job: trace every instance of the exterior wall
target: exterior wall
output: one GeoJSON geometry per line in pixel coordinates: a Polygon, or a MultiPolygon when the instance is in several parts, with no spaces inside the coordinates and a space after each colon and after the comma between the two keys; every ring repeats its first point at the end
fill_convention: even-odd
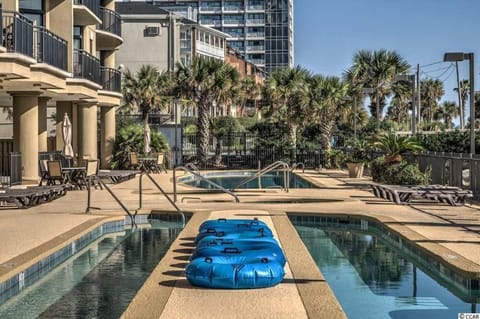
{"type": "Polygon", "coordinates": [[[136,19],[136,20],[124,18],[124,22],[122,26],[122,35],[124,39],[124,43],[120,49],[116,54],[116,61],[117,65],[123,65],[132,72],[138,71],[142,65],[149,64],[156,66],[160,70],[168,70],[168,27],[163,27],[161,23],[163,20],[158,19],[142,20],[136,19]],[[144,36],[145,27],[158,27],[160,31],[158,35],[150,36],[144,36]]]}
{"type": "Polygon", "coordinates": [[[73,38],[73,17],[72,13],[73,9],[73,1],[59,0],[51,0],[49,1],[45,1],[45,7],[46,13],[45,17],[46,27],[53,32],[64,39],[68,41],[67,71],[72,72],[73,47],[71,39],[73,38]]]}

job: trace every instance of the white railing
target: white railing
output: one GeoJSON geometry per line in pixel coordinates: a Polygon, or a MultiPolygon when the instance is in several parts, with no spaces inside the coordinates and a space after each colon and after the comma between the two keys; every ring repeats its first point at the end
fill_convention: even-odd
{"type": "Polygon", "coordinates": [[[223,60],[224,58],[224,52],[225,52],[223,48],[216,47],[212,45],[197,40],[196,43],[196,48],[197,52],[207,54],[205,55],[213,56],[219,58],[223,60]]]}

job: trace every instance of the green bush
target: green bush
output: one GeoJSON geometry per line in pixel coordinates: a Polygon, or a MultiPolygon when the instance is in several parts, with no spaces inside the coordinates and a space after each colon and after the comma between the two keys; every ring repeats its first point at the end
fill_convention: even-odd
{"type": "Polygon", "coordinates": [[[384,157],[380,157],[371,162],[371,172],[373,181],[379,183],[395,185],[425,185],[431,183],[431,168],[424,172],[420,171],[418,164],[414,164],[403,161],[393,164],[385,161],[384,157]]]}
{"type": "MultiPolygon", "coordinates": [[[[136,124],[131,124],[120,129],[117,133],[116,139],[113,148],[113,157],[111,164],[112,169],[129,169],[129,162],[128,153],[134,152],[139,154],[143,153],[144,145],[144,131],[143,126],[136,124]]],[[[151,153],[166,152],[169,150],[167,139],[160,133],[155,130],[151,130],[151,153]]]]}

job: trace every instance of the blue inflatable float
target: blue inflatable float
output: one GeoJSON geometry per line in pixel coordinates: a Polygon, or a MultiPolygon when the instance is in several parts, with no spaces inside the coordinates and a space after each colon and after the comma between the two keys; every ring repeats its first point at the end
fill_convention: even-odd
{"type": "Polygon", "coordinates": [[[260,244],[248,246],[240,245],[236,245],[233,247],[220,247],[222,246],[205,247],[195,250],[191,257],[191,260],[201,257],[222,256],[242,256],[253,259],[261,257],[262,258],[268,258],[268,260],[273,260],[279,263],[284,267],[286,260],[284,254],[280,247],[276,245],[260,243],[260,244]]]}
{"type": "Polygon", "coordinates": [[[186,269],[187,280],[193,285],[212,288],[238,289],[270,287],[280,283],[285,275],[284,268],[286,261],[284,254],[278,243],[273,237],[272,232],[265,223],[256,219],[252,220],[234,219],[218,219],[204,222],[199,228],[199,233],[196,238],[196,248],[191,257],[191,261],[186,269]]]}
{"type": "Polygon", "coordinates": [[[242,256],[231,256],[227,257],[221,256],[211,256],[213,257],[198,258],[193,260],[186,268],[186,276],[188,280],[192,285],[211,288],[232,289],[241,289],[262,288],[274,286],[282,281],[285,273],[282,265],[275,261],[260,257],[254,258],[242,256]]]}
{"type": "Polygon", "coordinates": [[[266,227],[255,227],[253,228],[239,228],[231,229],[213,228],[209,228],[202,232],[198,234],[194,242],[197,243],[204,238],[209,238],[212,240],[218,238],[228,237],[233,239],[234,238],[253,238],[270,237],[274,237],[270,229],[266,227]]]}
{"type": "Polygon", "coordinates": [[[201,232],[206,229],[211,228],[222,227],[226,228],[231,227],[238,227],[239,225],[243,225],[260,226],[267,227],[267,225],[262,221],[257,220],[259,219],[230,219],[220,218],[216,220],[208,220],[201,224],[199,228],[199,232],[201,232]]]}

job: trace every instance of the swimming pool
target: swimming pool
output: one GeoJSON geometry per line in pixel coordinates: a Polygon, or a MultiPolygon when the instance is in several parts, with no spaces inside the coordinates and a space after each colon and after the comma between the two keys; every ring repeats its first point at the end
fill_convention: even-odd
{"type": "Polygon", "coordinates": [[[32,285],[22,290],[20,294],[13,297],[0,306],[0,318],[119,318],[142,285],[168,249],[181,230],[181,221],[163,221],[153,220],[149,225],[141,225],[138,229],[111,233],[104,236],[90,244],[32,285]]]}
{"type": "Polygon", "coordinates": [[[436,265],[427,261],[427,258],[405,246],[395,245],[393,237],[363,220],[350,224],[336,217],[290,216],[300,236],[346,313],[349,319],[420,318],[457,318],[458,313],[476,312],[480,296],[477,278],[464,286],[465,281],[450,278],[435,269],[436,265]]]}
{"type": "MultiPolygon", "coordinates": [[[[203,173],[202,175],[211,181],[227,189],[231,189],[236,188],[236,186],[246,179],[255,175],[256,171],[237,171],[233,172],[229,171],[230,172],[217,172],[203,173]]],[[[272,171],[241,186],[239,189],[257,189],[280,188],[284,188],[284,173],[281,171],[272,171]]],[[[318,188],[314,184],[292,172],[289,172],[289,188],[318,188]]],[[[215,189],[215,187],[208,183],[194,176],[187,176],[178,178],[178,181],[187,185],[205,189],[215,189]]]]}

